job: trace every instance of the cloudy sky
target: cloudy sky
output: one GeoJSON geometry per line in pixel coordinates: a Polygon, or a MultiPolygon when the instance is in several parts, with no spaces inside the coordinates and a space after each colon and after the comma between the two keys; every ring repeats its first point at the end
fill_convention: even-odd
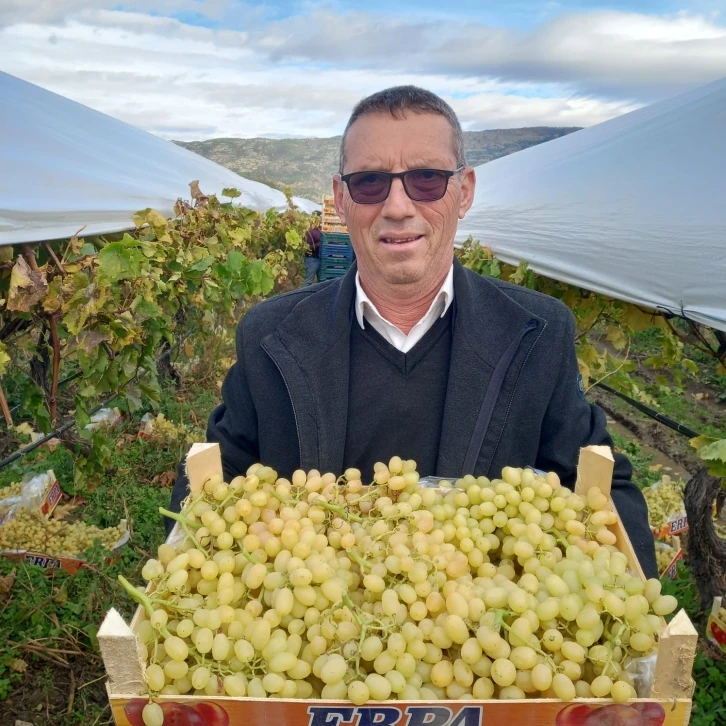
{"type": "Polygon", "coordinates": [[[391,85],[411,82],[436,91],[452,103],[467,130],[541,125],[587,126],[726,75],[726,3],[722,0],[539,0],[407,0],[243,2],[239,0],[0,0],[0,69],[164,137],[189,140],[225,136],[329,136],[341,133],[352,105],[364,95],[391,85]]]}

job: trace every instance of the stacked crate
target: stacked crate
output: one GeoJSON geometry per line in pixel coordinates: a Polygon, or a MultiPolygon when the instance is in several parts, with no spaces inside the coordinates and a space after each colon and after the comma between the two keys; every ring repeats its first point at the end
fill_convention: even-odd
{"type": "Polygon", "coordinates": [[[346,225],[339,218],[335,210],[332,196],[323,197],[323,205],[321,225],[320,266],[317,278],[321,281],[328,280],[343,276],[351,266],[355,257],[346,225]]]}
{"type": "Polygon", "coordinates": [[[323,281],[342,276],[349,270],[355,257],[349,234],[323,232],[321,235],[319,280],[323,281]]]}
{"type": "Polygon", "coordinates": [[[338,233],[347,234],[347,227],[338,216],[334,204],[334,198],[331,194],[323,197],[322,207],[321,230],[323,232],[338,233]]]}

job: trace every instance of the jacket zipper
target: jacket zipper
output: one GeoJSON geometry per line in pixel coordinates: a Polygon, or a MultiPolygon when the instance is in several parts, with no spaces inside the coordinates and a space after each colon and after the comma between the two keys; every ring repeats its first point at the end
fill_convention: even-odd
{"type": "MultiPolygon", "coordinates": [[[[509,401],[505,415],[504,421],[502,426],[502,430],[492,453],[492,460],[495,456],[503,435],[504,428],[508,419],[509,414],[511,410],[514,393],[519,379],[519,374],[515,382],[515,386],[509,401]]],[[[532,351],[543,334],[547,324],[545,324],[527,354],[523,362],[520,372],[524,369],[532,351]]]]}
{"type": "Polygon", "coordinates": [[[522,329],[500,359],[495,368],[481,407],[464,461],[463,466],[462,476],[468,473],[473,473],[479,453],[483,444],[496,403],[510,367],[525,335],[538,327],[538,320],[532,319],[522,329]]]}
{"type": "Polygon", "coordinates": [[[290,399],[295,425],[298,442],[300,463],[300,467],[303,468],[302,446],[301,443],[300,430],[294,400],[292,396],[290,388],[280,366],[274,357],[264,345],[262,345],[263,348],[277,368],[284,383],[290,399]]]}

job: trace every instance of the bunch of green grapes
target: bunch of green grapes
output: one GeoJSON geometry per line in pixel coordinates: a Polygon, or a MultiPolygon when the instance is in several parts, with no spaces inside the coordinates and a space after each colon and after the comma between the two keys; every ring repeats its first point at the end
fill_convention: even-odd
{"type": "Polygon", "coordinates": [[[21,482],[17,482],[9,485],[5,487],[0,488],[0,504],[4,498],[5,499],[18,496],[22,493],[22,488],[23,484],[21,482]]]}
{"type": "Polygon", "coordinates": [[[670,517],[685,511],[682,482],[676,482],[672,480],[668,476],[664,476],[657,486],[646,488],[643,492],[648,508],[648,517],[651,528],[660,529],[667,523],[670,517]]]}
{"type": "Polygon", "coordinates": [[[658,572],[663,573],[676,555],[675,549],[669,545],[659,541],[655,550],[655,557],[658,568],[658,572]]]}
{"type": "Polygon", "coordinates": [[[146,678],[150,694],[345,699],[357,704],[387,700],[574,698],[609,698],[622,703],[636,695],[627,668],[631,660],[654,652],[667,615],[678,606],[674,597],[662,595],[658,579],[645,581],[629,572],[627,557],[617,550],[611,526],[618,520],[608,498],[594,487],[581,497],[561,485],[556,474],[539,475],[530,470],[505,468],[500,479],[465,477],[444,489],[421,486],[414,462],[394,457],[388,465],[376,464],[373,483],[365,488],[359,470],[349,469],[342,476],[297,470],[289,481],[259,463],[227,484],[217,475],[189,497],[180,516],[161,510],[177,519],[184,533],[178,546],[163,544],[141,572],[150,585],[144,593],[120,577],[123,586],[147,611],[137,630],[146,662],[146,678]]]}
{"type": "Polygon", "coordinates": [[[122,527],[114,527],[103,529],[81,522],[67,523],[61,520],[47,519],[39,511],[22,509],[11,519],[0,526],[0,550],[27,550],[54,556],[75,556],[85,551],[97,541],[108,549],[112,548],[123,535],[122,527]]]}

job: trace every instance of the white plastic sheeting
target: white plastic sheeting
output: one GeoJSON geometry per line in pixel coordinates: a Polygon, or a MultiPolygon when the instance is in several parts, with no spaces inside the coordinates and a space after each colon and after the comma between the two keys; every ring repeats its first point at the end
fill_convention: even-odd
{"type": "MultiPolygon", "coordinates": [[[[219,194],[226,187],[236,187],[243,194],[234,202],[259,211],[287,208],[283,193],[263,184],[246,179],[223,167],[174,144],[68,99],[0,71],[0,245],[67,238],[84,228],[83,235],[108,233],[133,228],[132,214],[148,206],[171,218],[177,198],[190,199],[189,183],[197,179],[203,194],[219,194]]],[[[309,200],[294,198],[294,202],[301,210],[310,212],[321,207],[309,200]]]]}
{"type": "Polygon", "coordinates": [[[457,244],[470,235],[492,249],[499,258],[508,263],[529,262],[532,269],[543,275],[652,309],[666,310],[717,329],[726,330],[726,78],[708,85],[611,120],[476,167],[477,185],[474,205],[458,228],[457,244]]]}

